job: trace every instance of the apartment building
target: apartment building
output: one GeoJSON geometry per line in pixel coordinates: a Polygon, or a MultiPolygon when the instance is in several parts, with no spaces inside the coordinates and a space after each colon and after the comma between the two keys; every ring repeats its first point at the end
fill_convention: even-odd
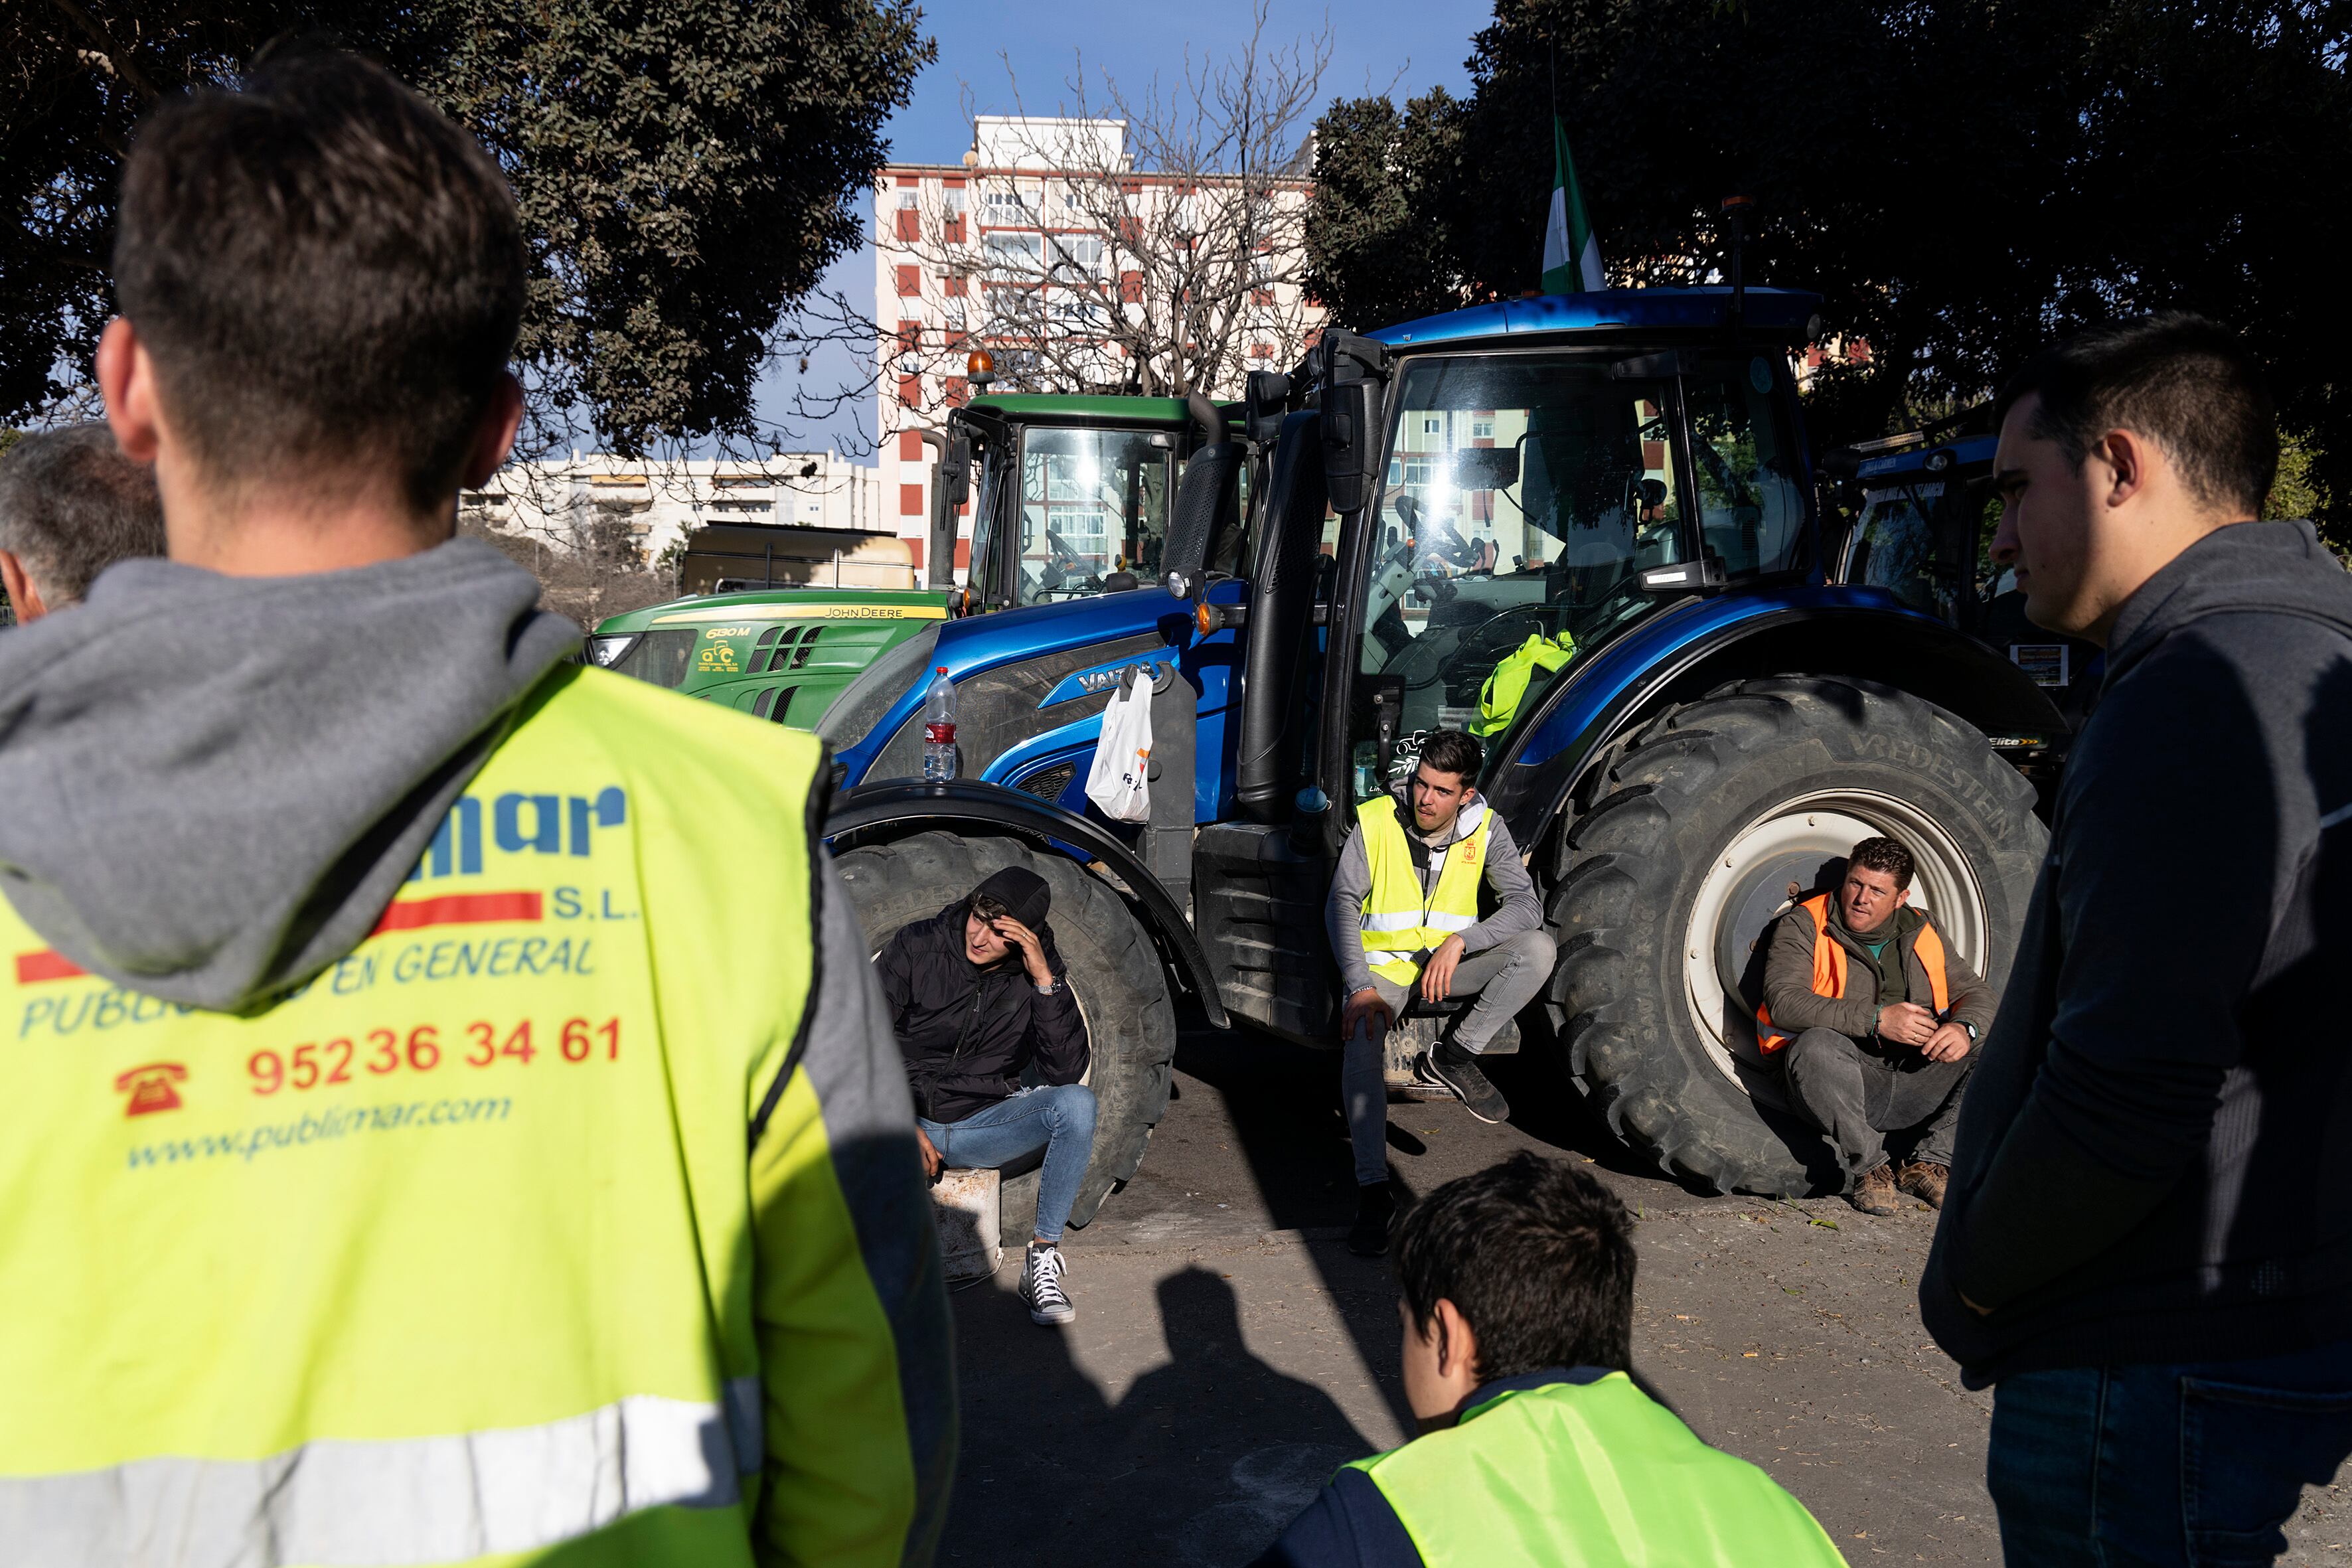
{"type": "MultiPolygon", "coordinates": [[[[1307,182],[1288,173],[1184,174],[1135,168],[1126,121],[1104,119],[978,116],[972,145],[957,163],[891,163],[880,173],[874,212],[878,416],[883,490],[898,531],[925,563],[932,459],[917,431],[938,426],[971,395],[964,366],[971,350],[987,348],[998,365],[992,391],[1238,396],[1248,369],[1290,367],[1313,341],[1324,315],[1300,288],[1307,182]]],[[[959,583],[969,564],[969,505],[953,561],[959,583]]]]}

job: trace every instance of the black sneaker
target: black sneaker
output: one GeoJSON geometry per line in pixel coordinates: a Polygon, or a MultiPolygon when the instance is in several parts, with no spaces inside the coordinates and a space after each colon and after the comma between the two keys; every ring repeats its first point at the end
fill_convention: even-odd
{"type": "Polygon", "coordinates": [[[1019,1288],[1020,1300],[1028,1307],[1033,1321],[1041,1325],[1063,1325],[1075,1320],[1075,1310],[1061,1283],[1067,1266],[1057,1247],[1033,1243],[1027,1247],[1019,1288]]]}
{"type": "Polygon", "coordinates": [[[1358,1256],[1370,1258],[1381,1257],[1388,1251],[1390,1233],[1397,1208],[1394,1194],[1386,1181],[1359,1187],[1358,1214],[1347,1238],[1349,1251],[1358,1256]]]}
{"type": "Polygon", "coordinates": [[[1442,1044],[1433,1051],[1423,1053],[1415,1068],[1419,1074],[1449,1089],[1475,1118],[1492,1124],[1506,1121],[1510,1114],[1507,1101],[1493,1085],[1470,1054],[1447,1044],[1442,1044]]]}

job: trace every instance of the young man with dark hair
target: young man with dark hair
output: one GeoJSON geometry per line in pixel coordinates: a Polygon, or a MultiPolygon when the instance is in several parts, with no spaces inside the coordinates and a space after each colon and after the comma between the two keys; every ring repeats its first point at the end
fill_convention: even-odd
{"type": "Polygon", "coordinates": [[[28,434],[0,456],[0,584],[21,624],[81,602],[100,573],[120,560],[164,555],[166,545],[162,511],[152,472],[121,455],[111,431],[100,422],[28,434]]]}
{"type": "Polygon", "coordinates": [[[2276,471],[2275,411],[2259,363],[2234,332],[2196,317],[2166,313],[2085,331],[2033,359],[2001,394],[1994,480],[2005,504],[1993,557],[2014,567],[2032,621],[2107,650],[2100,701],[2073,744],[2004,1007],[1982,1050],[1959,1125],[1948,1194],[1920,1291],[1925,1321],[1973,1387],[1996,1387],[1988,1469],[2011,1562],[2271,1562],[2306,1484],[2324,1484],[2352,1448],[2352,1069],[2340,1028],[2343,958],[2352,952],[2352,582],[2304,521],[2255,521],[2276,471]]]}
{"type": "Polygon", "coordinates": [[[954,1433],[950,1325],[906,1089],[854,914],[818,840],[824,760],[814,740],[570,663],[578,628],[536,609],[537,584],[483,544],[453,539],[457,494],[499,467],[521,403],[507,366],[529,270],[512,200],[489,157],[406,87],[349,56],[308,52],[166,103],[141,125],[126,164],[118,226],[119,318],[104,330],[96,372],[121,450],[156,471],[172,559],[118,565],[86,605],[0,637],[0,1008],[19,1034],[0,1077],[17,1120],[1,1152],[0,1512],[27,1559],[447,1563],[571,1552],[594,1561],[901,1563],[930,1556],[947,1496],[954,1433]]]}
{"type": "Polygon", "coordinates": [[[1059,1245],[1091,1155],[1097,1102],[1082,1080],[1089,1066],[1089,1035],[1047,922],[1051,887],[1032,870],[1013,865],[993,872],[966,897],[891,935],[875,963],[914,1094],[919,1150],[930,1178],[948,1167],[999,1169],[1043,1152],[1033,1237],[1025,1251],[1018,1294],[1036,1324],[1064,1325],[1076,1315],[1064,1283],[1067,1267],[1059,1245]]]}
{"type": "Polygon", "coordinates": [[[1360,1202],[1348,1245],[1360,1256],[1383,1253],[1394,1208],[1387,1167],[1385,1041],[1400,1013],[1416,994],[1429,1005],[1474,994],[1477,1002],[1416,1065],[1417,1075],[1452,1093],[1483,1121],[1501,1122],[1509,1106],[1477,1065],[1502,1028],[1536,995],[1550,973],[1557,950],[1543,926],[1542,910],[1508,829],[1474,787],[1484,761],[1479,742],[1459,730],[1428,734],[1410,779],[1358,807],[1356,830],[1344,846],[1327,906],[1327,931],[1342,976],[1342,1091],[1352,1146],[1360,1202]]]}
{"type": "Polygon", "coordinates": [[[1792,1110],[1835,1142],[1849,1173],[1849,1201],[1863,1213],[1886,1216],[1899,1212],[1898,1190],[1940,1207],[1973,1048],[1991,1022],[1997,1001],[1989,988],[1948,945],[1927,911],[1908,906],[1916,862],[1910,851],[1892,837],[1872,837],[1853,846],[1835,890],[1808,897],[1778,920],[1768,955],[1757,1035],[1760,1050],[1781,1064],[1792,1110]],[[1910,1154],[1898,1173],[1886,1158],[1885,1135],[1916,1132],[1910,1154]]]}
{"type": "Polygon", "coordinates": [[[1474,1562],[1486,1568],[1542,1568],[1559,1563],[1706,1564],[1706,1568],[1827,1568],[1843,1560],[1802,1505],[1751,1464],[1707,1447],[1631,1376],[1631,1328],[1636,1261],[1632,1222],[1622,1204],[1587,1172],[1522,1151],[1504,1163],[1442,1185],[1399,1220],[1394,1239],[1405,1395],[1423,1434],[1396,1450],[1347,1466],[1256,1563],[1256,1568],[1412,1568],[1474,1562]]]}

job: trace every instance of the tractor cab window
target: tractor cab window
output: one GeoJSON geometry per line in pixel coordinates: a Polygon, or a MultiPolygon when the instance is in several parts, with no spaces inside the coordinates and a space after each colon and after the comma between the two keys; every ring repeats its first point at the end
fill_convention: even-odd
{"type": "Polygon", "coordinates": [[[1391,455],[1377,511],[1367,520],[1374,533],[1351,725],[1355,792],[1362,799],[1409,773],[1430,730],[1458,727],[1493,742],[1569,667],[1660,602],[1640,588],[1640,572],[1685,559],[1685,507],[1672,455],[1671,383],[1625,374],[1604,360],[1544,354],[1408,361],[1393,387],[1391,455]]]}
{"type": "Polygon", "coordinates": [[[1172,437],[1167,432],[1032,426],[1022,435],[1016,521],[1015,602],[1023,607],[1146,585],[1158,578],[1176,475],[1172,437]]]}
{"type": "Polygon", "coordinates": [[[1885,589],[1910,608],[1958,625],[1957,574],[1939,563],[1937,515],[1945,506],[1945,485],[1937,481],[1864,491],[1864,506],[1849,547],[1846,582],[1885,589]]]}
{"type": "Polygon", "coordinates": [[[1685,373],[1683,385],[1692,433],[1702,550],[1735,582],[1798,566],[1806,518],[1805,495],[1780,382],[1785,375],[1772,356],[1756,355],[1727,360],[1706,359],[1685,373]]]}

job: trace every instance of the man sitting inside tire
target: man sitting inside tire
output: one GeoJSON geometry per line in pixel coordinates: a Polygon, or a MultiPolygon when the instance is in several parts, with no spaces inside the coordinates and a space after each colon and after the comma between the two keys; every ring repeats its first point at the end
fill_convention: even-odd
{"type": "Polygon", "coordinates": [[[1479,742],[1461,731],[1438,731],[1426,737],[1411,781],[1357,807],[1357,829],[1344,847],[1327,907],[1327,926],[1347,996],[1341,1015],[1342,1088],[1359,1185],[1358,1216],[1348,1243],[1360,1256],[1384,1253],[1395,1201],[1387,1183],[1385,1034],[1416,992],[1427,1003],[1475,994],[1477,1003],[1415,1067],[1418,1076],[1452,1092],[1480,1120],[1497,1123],[1509,1116],[1508,1105],[1475,1063],[1504,1026],[1534,997],[1552,971],[1556,945],[1543,929],[1542,909],[1509,831],[1474,788],[1484,758],[1479,742]],[[1482,920],[1478,912],[1482,883],[1499,907],[1482,920]]]}
{"type": "Polygon", "coordinates": [[[1940,1208],[1973,1047],[1990,1024],[1996,1002],[1990,988],[1950,952],[1926,912],[1907,907],[1915,858],[1892,837],[1873,837],[1853,847],[1839,888],[1807,899],[1780,918],[1769,952],[1757,1032],[1760,1049],[1781,1062],[1792,1108],[1836,1142],[1853,1181],[1849,1201],[1864,1214],[1899,1213],[1898,1189],[1940,1208]],[[1898,1173],[1889,1165],[1884,1135],[1918,1129],[1915,1148],[1898,1173]]]}
{"type": "Polygon", "coordinates": [[[1066,1324],[1076,1316],[1062,1280],[1066,1268],[1058,1245],[1090,1157],[1097,1102],[1081,1081],[1090,1061],[1087,1032],[1046,923],[1051,889],[1029,869],[1007,866],[933,917],[900,929],[884,947],[875,963],[914,1091],[920,1156],[934,1180],[944,1168],[1000,1168],[1044,1149],[1034,1237],[1026,1250],[1019,1291],[1035,1323],[1066,1324]],[[1033,1066],[1043,1086],[1024,1088],[1019,1079],[1033,1066]]]}

